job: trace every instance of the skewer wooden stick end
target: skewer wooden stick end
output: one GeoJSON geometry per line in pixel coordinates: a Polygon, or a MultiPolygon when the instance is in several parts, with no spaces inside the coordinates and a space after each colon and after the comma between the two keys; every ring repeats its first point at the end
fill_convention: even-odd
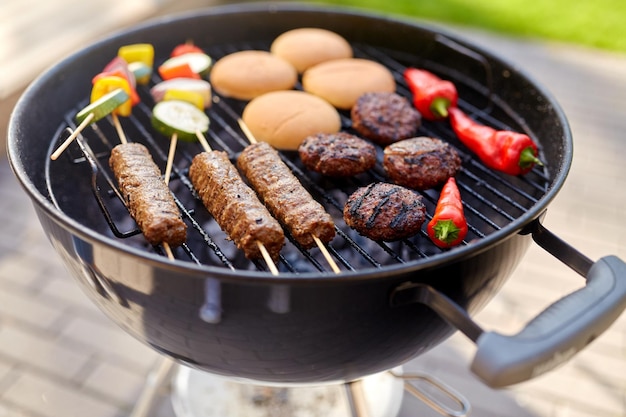
{"type": "Polygon", "coordinates": [[[119,120],[119,118],[115,112],[113,112],[112,116],[113,122],[119,137],[122,144],[126,144],[128,142],[119,120]]]}
{"type": "Polygon", "coordinates": [[[167,242],[163,242],[162,245],[167,255],[167,256],[170,260],[174,260],[175,259],[172,251],[171,248],[167,242]]]}
{"type": "Polygon", "coordinates": [[[261,242],[257,241],[257,244],[262,255],[271,273],[276,276],[279,275],[279,272],[266,247],[261,242]]]}
{"type": "Polygon", "coordinates": [[[169,185],[169,181],[171,173],[177,142],[177,135],[175,132],[171,137],[170,147],[169,150],[165,173],[164,176],[164,180],[167,186],[168,183],[169,185]]]}
{"type": "Polygon", "coordinates": [[[238,123],[243,133],[244,133],[248,140],[251,144],[256,144],[257,142],[256,138],[254,136],[243,120],[239,118],[238,123]]]}
{"type": "Polygon", "coordinates": [[[82,131],[86,126],[90,124],[91,120],[95,117],[94,113],[90,113],[71,134],[55,151],[50,158],[55,161],[60,155],[75,139],[82,131]]]}
{"type": "Polygon", "coordinates": [[[213,150],[212,149],[203,133],[199,130],[196,131],[196,136],[201,144],[205,152],[210,152],[213,150]]]}
{"type": "Polygon", "coordinates": [[[316,236],[315,235],[311,235],[313,239],[323,255],[333,271],[333,272],[337,274],[341,272],[339,268],[334,260],[331,256],[328,250],[321,240],[316,236]]]}

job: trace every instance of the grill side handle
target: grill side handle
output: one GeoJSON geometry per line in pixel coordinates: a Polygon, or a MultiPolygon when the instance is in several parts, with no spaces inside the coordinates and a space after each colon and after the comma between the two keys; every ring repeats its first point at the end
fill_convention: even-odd
{"type": "Polygon", "coordinates": [[[620,259],[614,256],[606,256],[593,264],[588,273],[586,286],[563,297],[548,307],[533,319],[516,335],[508,336],[493,332],[485,332],[477,338],[476,343],[478,348],[471,366],[471,371],[492,388],[500,388],[533,378],[553,369],[567,361],[606,330],[620,315],[626,307],[626,264],[620,259]]]}
{"type": "Polygon", "coordinates": [[[391,300],[392,307],[413,302],[425,304],[477,344],[477,350],[471,365],[472,372],[491,388],[501,388],[531,379],[551,370],[568,360],[606,330],[620,315],[626,307],[626,263],[614,256],[606,256],[595,263],[588,269],[586,286],[563,297],[548,307],[534,318],[516,335],[506,335],[483,330],[471,319],[466,311],[446,296],[428,285],[416,283],[406,283],[399,286],[392,292],[391,300]]]}

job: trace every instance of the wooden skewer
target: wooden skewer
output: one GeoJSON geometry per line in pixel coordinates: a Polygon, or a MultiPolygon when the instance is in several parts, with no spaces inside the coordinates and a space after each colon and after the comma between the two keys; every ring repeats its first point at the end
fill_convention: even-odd
{"type": "MultiPolygon", "coordinates": [[[[262,256],[268,267],[271,273],[276,276],[279,275],[279,272],[267,249],[263,243],[259,241],[256,241],[262,256]]],[[[205,152],[211,152],[212,150],[208,142],[200,130],[196,131],[196,136],[201,144],[205,152]]]]}
{"type": "MultiPolygon", "coordinates": [[[[59,146],[51,156],[51,160],[56,160],[61,154],[91,122],[95,116],[94,113],[90,113],[80,124],[64,142],[59,146]]],[[[119,118],[115,112],[111,116],[115,127],[122,144],[128,143],[126,137],[120,123],[119,118]]]]}
{"type": "Polygon", "coordinates": [[[167,242],[162,242],[162,245],[167,255],[167,256],[170,260],[174,260],[175,259],[172,251],[171,248],[167,242]]]}
{"type": "MultiPolygon", "coordinates": [[[[164,178],[165,184],[168,185],[171,173],[172,166],[177,142],[177,135],[178,134],[174,133],[171,138],[170,146],[168,156],[164,178]]],[[[167,242],[163,242],[162,245],[167,255],[170,260],[174,260],[173,252],[172,252],[171,248],[167,242]]]]}
{"type": "MultiPolygon", "coordinates": [[[[316,235],[310,235],[313,239],[331,268],[334,273],[340,273],[340,270],[336,263],[321,240],[316,235]]],[[[251,144],[255,144],[258,142],[254,136],[242,119],[238,119],[238,123],[242,131],[245,135],[251,144]]]]}
{"type": "Polygon", "coordinates": [[[317,236],[313,235],[311,235],[315,242],[318,247],[329,264],[334,273],[339,274],[337,273],[341,273],[339,268],[323,243],[317,236]]]}
{"type": "Polygon", "coordinates": [[[256,144],[257,142],[256,138],[254,136],[242,119],[238,119],[238,123],[241,129],[251,144],[256,144]]]}
{"type": "Polygon", "coordinates": [[[196,133],[195,132],[197,138],[201,144],[205,152],[210,152],[213,150],[212,149],[203,133],[199,130],[197,130],[196,133]]]}
{"type": "Polygon", "coordinates": [[[120,143],[125,144],[128,142],[119,120],[119,118],[115,112],[112,115],[113,122],[116,130],[120,139],[120,143]]]}
{"type": "Polygon", "coordinates": [[[279,272],[270,255],[265,246],[259,241],[256,242],[265,261],[271,273],[275,276],[279,275],[279,272]]]}
{"type": "Polygon", "coordinates": [[[80,124],[64,142],[59,146],[51,156],[51,160],[56,160],[60,155],[75,139],[81,132],[91,121],[95,117],[93,113],[90,113],[80,124]]]}
{"type": "Polygon", "coordinates": [[[169,180],[171,173],[173,162],[174,157],[177,144],[177,137],[178,137],[176,133],[174,133],[171,137],[170,145],[169,150],[165,173],[164,178],[166,184],[169,184],[169,180]]]}

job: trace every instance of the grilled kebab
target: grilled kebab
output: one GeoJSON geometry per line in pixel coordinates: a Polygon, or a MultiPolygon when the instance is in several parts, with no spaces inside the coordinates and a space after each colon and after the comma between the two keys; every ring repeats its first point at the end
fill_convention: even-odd
{"type": "Polygon", "coordinates": [[[272,146],[265,142],[257,142],[246,147],[238,157],[237,165],[256,191],[271,213],[285,226],[300,245],[307,249],[316,245],[314,236],[318,238],[323,242],[328,242],[335,237],[335,228],[333,220],[321,204],[315,201],[283,161],[278,153],[272,146]]]}
{"type": "Polygon", "coordinates": [[[185,242],[187,227],[181,218],[180,212],[168,187],[161,177],[161,171],[154,161],[148,149],[140,143],[122,143],[113,148],[109,161],[110,166],[118,183],[120,191],[133,218],[150,244],[155,245],[166,243],[172,246],[179,246],[185,242]]]}
{"type": "Polygon", "coordinates": [[[266,208],[259,200],[256,194],[243,180],[225,152],[213,150],[209,152],[203,152],[195,156],[189,170],[189,175],[193,185],[204,205],[220,226],[234,242],[238,248],[244,251],[246,257],[250,259],[257,259],[262,257],[258,243],[263,244],[274,261],[278,259],[280,251],[284,244],[284,233],[279,223],[271,215],[266,208]]]}

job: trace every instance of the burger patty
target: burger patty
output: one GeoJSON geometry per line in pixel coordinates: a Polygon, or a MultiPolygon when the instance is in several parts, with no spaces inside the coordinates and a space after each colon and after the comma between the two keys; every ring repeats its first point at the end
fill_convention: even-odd
{"type": "Polygon", "coordinates": [[[328,242],[335,237],[335,228],[333,220],[321,204],[315,201],[283,161],[278,153],[272,146],[265,142],[259,142],[248,146],[244,149],[238,158],[237,165],[256,191],[269,210],[289,231],[295,240],[302,246],[307,249],[316,245],[314,237],[318,238],[323,242],[328,242]]]}
{"type": "Polygon", "coordinates": [[[417,138],[406,139],[387,146],[384,150],[383,166],[388,176],[394,183],[419,190],[433,188],[444,183],[448,178],[457,174],[461,167],[461,160],[456,150],[449,144],[439,139],[426,137],[415,137],[417,138]]]}
{"type": "Polygon", "coordinates": [[[268,210],[259,200],[256,194],[243,180],[225,152],[219,151],[201,152],[195,156],[189,170],[189,176],[193,185],[204,205],[222,229],[243,253],[249,259],[258,259],[262,257],[259,242],[264,246],[272,259],[276,261],[284,244],[284,233],[278,221],[272,217],[268,210]]]}
{"type": "Polygon", "coordinates": [[[309,169],[328,176],[341,177],[353,176],[361,173],[373,167],[376,163],[376,149],[372,144],[354,135],[344,132],[326,134],[322,133],[306,137],[299,147],[299,155],[304,165],[309,169]]]}
{"type": "Polygon", "coordinates": [[[185,242],[187,227],[181,218],[180,212],[168,187],[162,178],[160,170],[153,160],[149,151],[144,145],[137,143],[124,143],[113,148],[109,161],[110,166],[117,181],[121,193],[133,218],[150,244],[155,245],[166,243],[172,246],[178,246],[185,242]]]}
{"type": "Polygon", "coordinates": [[[361,136],[384,146],[397,141],[415,136],[421,123],[421,115],[406,98],[396,93],[382,92],[372,92],[361,95],[351,110],[352,128],[361,136]]]}
{"type": "Polygon", "coordinates": [[[422,201],[422,196],[416,191],[394,184],[378,182],[358,189],[348,197],[344,207],[343,214],[345,222],[360,234],[376,241],[394,241],[409,237],[419,232],[426,218],[426,209],[422,201]]]}

